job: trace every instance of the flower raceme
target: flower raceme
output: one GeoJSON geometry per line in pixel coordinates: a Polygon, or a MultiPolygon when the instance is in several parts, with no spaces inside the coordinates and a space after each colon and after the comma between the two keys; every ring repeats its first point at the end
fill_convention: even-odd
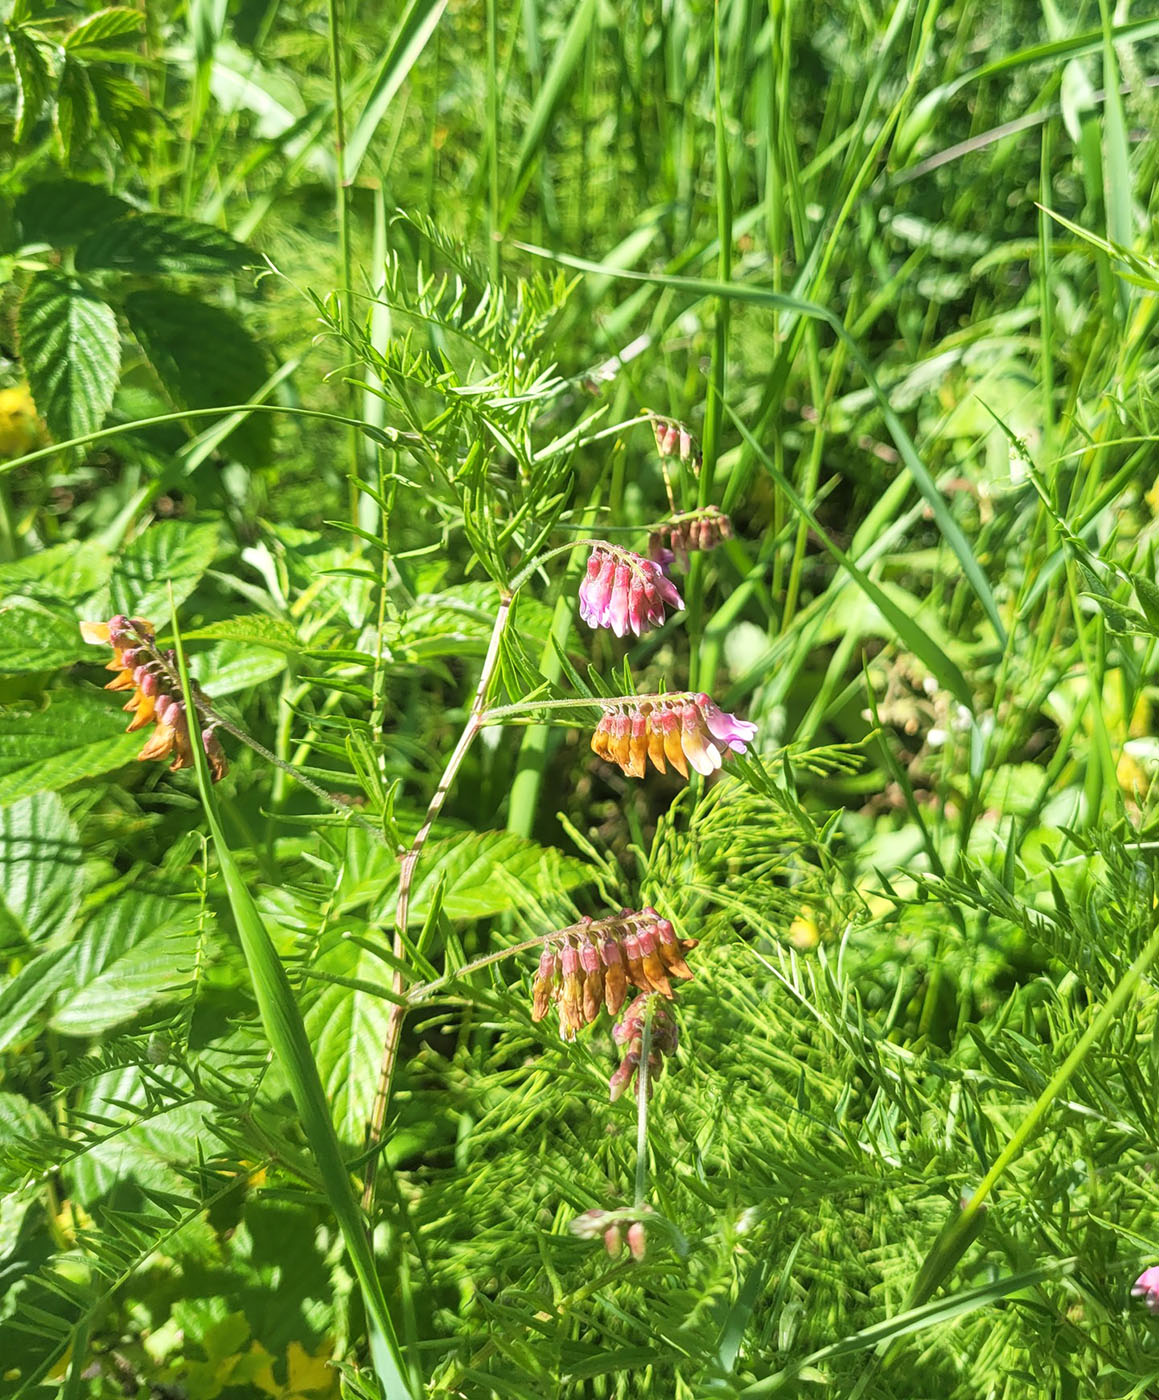
{"type": "Polygon", "coordinates": [[[683,609],[684,603],[674,584],[668,579],[659,563],[603,542],[596,542],[588,559],[586,576],[579,589],[580,616],[591,628],[610,627],[617,637],[623,637],[629,629],[638,637],[648,628],[662,625],[665,619],[665,608],[683,609]]]}
{"type": "Polygon", "coordinates": [[[696,945],[696,941],[679,939],[672,924],[649,906],[637,913],[629,910],[598,923],[588,919],[552,938],[544,945],[533,985],[532,1020],[543,1021],[553,1003],[558,1007],[561,1036],[573,1041],[578,1030],[596,1020],[602,1007],[615,1016],[624,1004],[629,983],[645,994],[657,993],[669,1000],[674,996],[670,978],[690,979],[694,976],[682,955],[696,945]]]}
{"type": "Polygon", "coordinates": [[[603,702],[605,712],[590,742],[597,755],[619,765],[627,776],[643,777],[648,759],[663,774],[669,762],[685,778],[690,766],[704,777],[721,768],[724,759],[731,751],[742,755],[756,734],[756,725],[720,710],[705,693],[676,693],[665,695],[626,698],[603,702]]]}
{"type": "Polygon", "coordinates": [[[1159,1266],[1152,1266],[1142,1272],[1131,1289],[1131,1296],[1143,1298],[1148,1309],[1154,1314],[1159,1314],[1159,1266]]]}
{"type": "Polygon", "coordinates": [[[712,505],[699,511],[677,516],[655,527],[649,535],[649,556],[663,568],[674,562],[681,572],[688,572],[690,553],[712,551],[723,541],[734,537],[731,519],[712,505]]]}
{"type": "MultiPolygon", "coordinates": [[[[124,708],[134,713],[127,732],[133,732],[154,721],[156,728],[138,755],[139,760],[163,759],[174,755],[171,771],[194,766],[188,717],[176,678],[176,654],[171,651],[161,654],[155,647],[155,627],[147,620],[118,615],[106,622],[81,622],[80,629],[85,642],[112,645],[113,657],[105,668],[118,673],[105,689],[133,691],[124,708]]],[[[204,727],[200,736],[215,783],[228,772],[228,762],[211,724],[204,727]]]]}

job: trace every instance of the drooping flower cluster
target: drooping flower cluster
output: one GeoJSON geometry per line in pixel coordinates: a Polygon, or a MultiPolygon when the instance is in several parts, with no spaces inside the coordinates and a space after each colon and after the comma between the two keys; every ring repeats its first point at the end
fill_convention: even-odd
{"type": "Polygon", "coordinates": [[[645,1218],[655,1215],[650,1206],[642,1204],[631,1210],[603,1210],[596,1208],[584,1212],[570,1222],[569,1229],[580,1239],[602,1238],[606,1250],[611,1259],[618,1256],[626,1239],[631,1256],[637,1263],[643,1259],[646,1252],[647,1236],[645,1218]]]}
{"type": "Polygon", "coordinates": [[[629,983],[646,995],[655,992],[668,999],[674,998],[669,976],[687,980],[694,977],[682,954],[696,946],[695,940],[680,940],[672,924],[649,906],[637,913],[624,909],[618,917],[595,922],[588,919],[572,929],[563,931],[544,946],[533,985],[532,1020],[542,1021],[553,1004],[558,1007],[562,1037],[573,1041],[578,1030],[596,1020],[602,1006],[614,1017],[624,1004],[629,983]]]}
{"type": "Polygon", "coordinates": [[[653,529],[649,537],[649,555],[662,568],[673,562],[683,573],[688,570],[690,553],[710,551],[723,541],[734,537],[731,519],[713,505],[700,511],[677,516],[653,529]]]}
{"type": "MultiPolygon", "coordinates": [[[[643,1042],[645,1022],[648,1013],[650,997],[643,994],[634,999],[621,1021],[613,1029],[613,1037],[618,1045],[627,1048],[624,1057],[609,1081],[611,1101],[617,1100],[629,1086],[639,1070],[643,1057],[643,1042]]],[[[662,1073],[664,1057],[674,1054],[678,1046],[678,1029],[674,1018],[662,1002],[657,1001],[652,1005],[649,1049],[647,1059],[647,1096],[651,1097],[654,1080],[662,1073]]]]}
{"type": "Polygon", "coordinates": [[[598,541],[588,559],[586,576],[579,590],[580,616],[591,628],[610,627],[617,637],[623,637],[629,629],[638,637],[648,628],[662,625],[665,619],[665,608],[683,609],[684,603],[675,586],[655,561],[598,541]]]}
{"type": "Polygon", "coordinates": [[[619,765],[627,776],[643,777],[648,759],[663,774],[669,762],[683,776],[688,777],[688,766],[706,777],[719,769],[729,752],[743,753],[756,734],[756,725],[720,710],[704,692],[694,694],[680,693],[609,701],[590,744],[599,756],[619,765]]]}
{"type": "Polygon", "coordinates": [[[686,426],[679,422],[653,415],[652,424],[658,453],[662,458],[677,456],[684,462],[690,462],[698,470],[702,463],[702,455],[698,444],[686,426]]]}
{"type": "Polygon", "coordinates": [[[1146,1307],[1154,1314],[1159,1314],[1159,1266],[1151,1266],[1142,1273],[1131,1288],[1131,1297],[1143,1297],[1146,1307]]]}
{"type": "MultiPolygon", "coordinates": [[[[105,668],[118,673],[105,688],[114,691],[129,690],[133,692],[123,709],[134,712],[127,731],[134,732],[154,721],[156,729],[138,755],[139,761],[175,757],[169,768],[174,771],[194,765],[188,717],[176,678],[176,653],[159,653],[155,647],[155,626],[147,620],[118,615],[106,622],[81,622],[80,629],[86,643],[112,645],[113,657],[105,668]]],[[[214,782],[219,781],[228,771],[227,759],[211,724],[202,728],[200,736],[214,782]]]]}

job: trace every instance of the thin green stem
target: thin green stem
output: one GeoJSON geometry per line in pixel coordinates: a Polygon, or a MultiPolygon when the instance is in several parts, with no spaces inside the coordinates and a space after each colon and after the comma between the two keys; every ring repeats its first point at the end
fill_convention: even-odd
{"type": "Polygon", "coordinates": [[[115,425],[62,441],[17,458],[0,463],[1,475],[76,447],[84,447],[147,428],[192,419],[223,416],[235,413],[272,413],[304,418],[312,418],[351,425],[375,439],[392,446],[402,439],[414,439],[415,435],[389,430],[378,430],[355,417],[288,405],[241,403],[202,409],[191,409],[153,416],[115,425]]]}
{"type": "MultiPolygon", "coordinates": [[[[332,96],[334,113],[335,177],[335,206],[339,267],[339,302],[341,327],[348,333],[351,327],[350,301],[352,296],[353,276],[346,167],[346,138],[341,50],[341,33],[339,0],[328,0],[328,19],[332,96]]],[[[349,437],[350,458],[348,476],[350,523],[357,528],[359,521],[360,440],[357,430],[352,427],[349,437]]],[[[354,402],[357,392],[351,383],[347,388],[347,398],[354,402]]]]}

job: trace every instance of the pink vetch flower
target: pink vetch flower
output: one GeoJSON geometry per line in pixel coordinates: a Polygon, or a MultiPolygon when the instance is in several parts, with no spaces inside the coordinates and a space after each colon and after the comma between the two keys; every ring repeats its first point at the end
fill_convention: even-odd
{"type": "Polygon", "coordinates": [[[629,630],[639,637],[648,628],[663,625],[666,608],[683,609],[684,603],[677,589],[656,561],[597,541],[588,560],[586,576],[579,588],[580,617],[592,628],[609,627],[621,638],[629,630]]]}
{"type": "Polygon", "coordinates": [[[720,769],[729,752],[743,754],[756,735],[756,725],[721,710],[706,693],[700,692],[625,698],[604,702],[605,712],[591,740],[592,748],[599,756],[617,764],[627,776],[643,777],[648,759],[663,773],[669,762],[686,778],[689,766],[705,777],[720,769]]]}
{"type": "Polygon", "coordinates": [[[1143,1298],[1146,1306],[1152,1314],[1159,1314],[1159,1266],[1152,1266],[1143,1271],[1132,1287],[1130,1296],[1143,1298]]]}

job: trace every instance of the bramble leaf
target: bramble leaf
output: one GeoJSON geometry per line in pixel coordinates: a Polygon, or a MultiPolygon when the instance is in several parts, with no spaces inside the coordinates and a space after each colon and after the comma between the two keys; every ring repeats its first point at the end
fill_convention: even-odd
{"type": "Polygon", "coordinates": [[[113,309],[74,278],[51,270],[33,275],[20,306],[18,325],[21,351],[33,398],[53,435],[61,439],[81,436],[100,428],[111,405],[117,382],[120,362],[120,340],[113,309]]]}

